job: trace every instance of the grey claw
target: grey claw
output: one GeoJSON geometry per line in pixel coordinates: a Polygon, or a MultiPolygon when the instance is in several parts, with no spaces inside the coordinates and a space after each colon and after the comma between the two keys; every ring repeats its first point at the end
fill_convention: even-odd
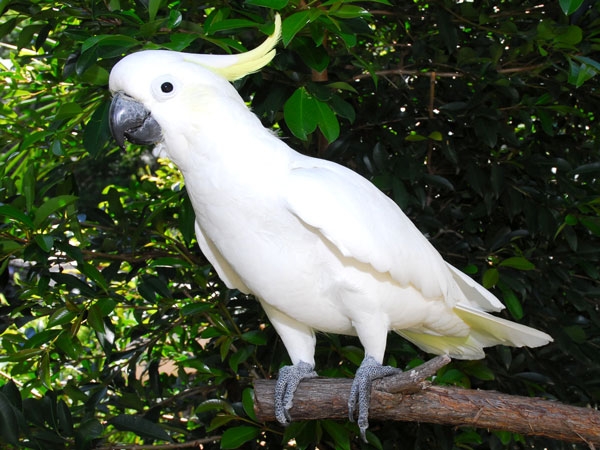
{"type": "Polygon", "coordinates": [[[349,420],[354,422],[354,414],[358,405],[358,418],[357,422],[363,441],[367,443],[366,434],[369,425],[368,420],[368,412],[370,403],[372,382],[376,379],[391,375],[402,371],[401,370],[390,366],[384,366],[379,363],[371,356],[366,356],[356,373],[351,389],[350,396],[348,401],[349,415],[349,420]]]}
{"type": "Polygon", "coordinates": [[[317,373],[314,370],[314,365],[301,361],[299,363],[291,366],[285,366],[280,369],[275,390],[275,417],[282,425],[286,425],[291,422],[291,418],[289,411],[293,405],[293,396],[300,382],[304,379],[317,377],[317,373]]]}

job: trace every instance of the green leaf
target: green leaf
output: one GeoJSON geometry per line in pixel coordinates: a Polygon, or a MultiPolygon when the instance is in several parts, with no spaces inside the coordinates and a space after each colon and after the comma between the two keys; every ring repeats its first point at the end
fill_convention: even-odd
{"type": "Polygon", "coordinates": [[[37,244],[44,252],[49,253],[52,249],[54,244],[54,240],[53,236],[49,235],[41,235],[39,234],[34,236],[34,239],[37,244]]]}
{"type": "Polygon", "coordinates": [[[98,157],[101,153],[108,143],[111,137],[108,121],[110,102],[103,102],[94,112],[92,116],[85,126],[83,136],[83,145],[87,152],[93,157],[98,157]]]}
{"type": "Polygon", "coordinates": [[[456,385],[465,387],[469,387],[469,380],[467,376],[461,371],[457,369],[452,368],[444,370],[441,370],[435,380],[438,384],[445,385],[456,385]]]}
{"type": "Polygon", "coordinates": [[[16,411],[14,407],[4,393],[0,391],[0,434],[1,438],[16,448],[20,447],[19,442],[19,429],[16,411]]]}
{"type": "Polygon", "coordinates": [[[535,269],[535,265],[525,258],[526,257],[511,257],[504,260],[498,266],[504,267],[508,267],[524,271],[531,270],[535,269]]]}
{"type": "Polygon", "coordinates": [[[573,58],[574,59],[583,64],[585,64],[600,72],[600,62],[588,57],[579,55],[574,55],[573,58]]]}
{"type": "Polygon", "coordinates": [[[585,331],[580,325],[576,325],[569,326],[563,327],[564,332],[568,335],[571,340],[578,344],[582,344],[587,341],[587,336],[585,331]]]}
{"type": "Polygon", "coordinates": [[[162,3],[162,0],[150,0],[148,1],[148,5],[149,21],[151,22],[155,21],[158,11],[162,3]]]}
{"type": "Polygon", "coordinates": [[[579,222],[595,235],[600,237],[600,217],[591,217],[583,216],[579,218],[579,222]]]}
{"type": "Polygon", "coordinates": [[[104,68],[97,64],[94,64],[87,68],[81,75],[81,80],[86,83],[92,84],[98,86],[105,86],[108,84],[109,76],[109,72],[104,68]]]}
{"type": "Polygon", "coordinates": [[[32,359],[41,354],[44,353],[44,349],[35,348],[31,348],[33,349],[28,349],[20,350],[16,352],[9,354],[4,355],[0,355],[0,362],[4,362],[8,361],[13,362],[19,362],[28,360],[32,359]]]}
{"type": "Polygon", "coordinates": [[[304,63],[317,72],[322,72],[327,68],[330,63],[330,57],[324,46],[319,46],[315,47],[315,43],[309,37],[297,37],[289,48],[298,53],[302,59],[304,63]]]}
{"type": "Polygon", "coordinates": [[[329,104],[337,116],[339,116],[346,119],[352,123],[354,122],[356,117],[356,113],[352,105],[348,102],[344,100],[338,95],[333,95],[330,100],[329,104]]]}
{"type": "Polygon", "coordinates": [[[477,266],[473,264],[468,264],[468,265],[462,268],[462,271],[467,274],[472,275],[476,274],[479,270],[477,266]]]}
{"type": "Polygon", "coordinates": [[[554,40],[558,47],[569,47],[574,46],[578,44],[582,41],[583,37],[583,32],[581,28],[577,26],[572,25],[565,28],[560,28],[559,34],[555,35],[554,40]]]}
{"type": "Polygon", "coordinates": [[[356,346],[345,346],[340,349],[340,351],[343,357],[348,360],[354,364],[358,367],[362,362],[365,356],[364,350],[356,346]]]}
{"type": "Polygon", "coordinates": [[[254,409],[254,390],[250,388],[245,388],[242,394],[242,405],[244,410],[246,414],[251,420],[255,421],[257,420],[254,409]]]}
{"type": "Polygon", "coordinates": [[[40,380],[44,386],[48,389],[52,389],[52,386],[50,372],[50,362],[49,355],[46,351],[42,357],[40,361],[39,361],[37,374],[40,380]]]}
{"type": "Polygon", "coordinates": [[[140,44],[135,38],[127,35],[97,35],[89,38],[84,41],[81,47],[81,53],[84,53],[97,46],[108,46],[118,48],[120,52],[124,52],[140,44]]]}
{"type": "MultiPolygon", "coordinates": [[[[2,258],[6,257],[7,255],[17,253],[23,249],[23,245],[19,242],[11,240],[0,240],[0,254],[2,258]]],[[[5,261],[6,265],[8,262],[8,258],[5,261]]]]}
{"type": "Polygon", "coordinates": [[[34,224],[32,220],[24,213],[16,208],[10,205],[0,205],[0,216],[4,216],[15,220],[28,229],[34,228],[34,224]]]}
{"type": "Polygon", "coordinates": [[[93,329],[99,333],[105,333],[105,324],[103,319],[103,315],[98,305],[94,303],[88,310],[87,318],[87,322],[93,329]]]}
{"type": "Polygon", "coordinates": [[[577,11],[581,5],[582,5],[584,0],[559,0],[559,3],[562,10],[565,15],[570,15],[577,11]]]}
{"type": "Polygon", "coordinates": [[[241,363],[245,362],[248,358],[254,351],[254,346],[246,346],[239,349],[232,354],[229,359],[229,366],[233,372],[238,372],[238,368],[241,363]]]}
{"type": "Polygon", "coordinates": [[[30,165],[25,172],[23,176],[22,185],[22,191],[25,198],[26,204],[26,211],[31,211],[35,200],[36,182],[36,170],[34,165],[30,165]]]}
{"type": "Polygon", "coordinates": [[[454,187],[450,181],[446,178],[439,175],[431,174],[424,174],[423,178],[426,183],[434,185],[441,187],[450,191],[454,191],[454,187]]]}
{"type": "Polygon", "coordinates": [[[55,117],[57,121],[69,119],[75,116],[80,116],[83,112],[83,110],[79,104],[72,102],[61,104],[55,117]]]}
{"type": "Polygon", "coordinates": [[[182,268],[189,269],[193,266],[186,261],[180,258],[174,257],[163,257],[148,262],[148,267],[154,267],[177,268],[182,268]]]}
{"type": "Polygon", "coordinates": [[[155,302],[159,297],[170,298],[172,295],[169,287],[165,281],[161,278],[157,276],[144,276],[141,281],[138,285],[138,292],[147,300],[151,302],[155,302]]]}
{"type": "Polygon", "coordinates": [[[335,114],[327,103],[318,100],[313,98],[318,115],[317,118],[318,126],[322,133],[329,143],[331,143],[339,137],[340,129],[339,122],[335,114]]]}
{"type": "Polygon", "coordinates": [[[302,140],[306,140],[309,134],[315,131],[317,124],[317,119],[318,113],[315,101],[308,93],[304,87],[297,89],[287,101],[284,106],[284,117],[287,125],[295,136],[302,140]]]}
{"type": "Polygon", "coordinates": [[[458,37],[457,28],[454,23],[451,16],[441,9],[437,15],[438,25],[441,41],[445,46],[449,54],[452,54],[456,52],[458,43],[458,37]]]}
{"type": "Polygon", "coordinates": [[[40,141],[45,139],[53,133],[50,131],[36,131],[26,135],[23,139],[21,143],[21,148],[25,149],[31,147],[40,141]]]}
{"type": "Polygon", "coordinates": [[[303,10],[293,14],[285,19],[282,23],[282,40],[283,44],[287,47],[287,46],[298,32],[302,30],[311,20],[313,13],[309,10],[303,10]]]}
{"type": "Polygon", "coordinates": [[[184,316],[194,315],[202,313],[207,311],[212,308],[212,304],[205,302],[195,302],[184,305],[181,309],[181,314],[184,316]]]}
{"type": "Polygon", "coordinates": [[[245,28],[253,28],[257,27],[257,23],[253,21],[244,19],[226,19],[219,21],[213,21],[208,28],[207,31],[209,34],[213,34],[219,31],[230,30],[235,30],[245,28]]]}
{"type": "Polygon", "coordinates": [[[245,4],[256,6],[270,8],[268,9],[280,10],[287,6],[290,0],[245,0],[245,4]]]}
{"type": "Polygon", "coordinates": [[[464,371],[469,375],[484,381],[490,381],[495,379],[495,374],[484,362],[480,361],[476,361],[472,363],[468,363],[464,367],[464,371]]]}
{"type": "MultiPolygon", "coordinates": [[[[96,439],[101,436],[104,431],[103,425],[96,419],[89,419],[81,422],[79,426],[76,430],[76,441],[87,442],[96,439]]],[[[89,448],[86,446],[82,448],[89,448]]]]}
{"type": "Polygon", "coordinates": [[[70,310],[65,307],[61,307],[56,310],[50,317],[46,326],[46,328],[51,328],[65,324],[71,322],[77,315],[76,313],[70,310]]]}
{"type": "Polygon", "coordinates": [[[83,348],[80,342],[77,337],[72,335],[71,329],[62,330],[54,341],[56,347],[66,354],[69,357],[74,360],[78,360],[84,352],[83,348]]]}
{"type": "Polygon", "coordinates": [[[139,416],[137,416],[126,414],[121,414],[109,420],[109,423],[119,430],[124,431],[130,431],[141,437],[165,441],[172,442],[172,439],[160,425],[156,423],[139,416]]]}
{"type": "Polygon", "coordinates": [[[4,385],[0,387],[0,393],[4,394],[4,395],[10,404],[19,410],[23,409],[22,408],[22,401],[21,394],[15,382],[9,379],[4,385]]]}
{"type": "Polygon", "coordinates": [[[443,140],[443,134],[438,131],[432,131],[428,136],[428,138],[435,141],[440,142],[443,140]]]}
{"type": "Polygon", "coordinates": [[[234,409],[230,403],[224,400],[220,399],[209,399],[201,403],[195,408],[194,412],[197,414],[204,412],[211,411],[225,412],[226,413],[233,416],[237,415],[234,409]]]}
{"type": "Polygon", "coordinates": [[[473,430],[465,430],[460,432],[454,439],[454,444],[460,448],[473,448],[474,444],[480,444],[484,441],[481,436],[477,431],[473,430]]]}
{"type": "Polygon", "coordinates": [[[43,223],[51,218],[50,216],[54,214],[68,206],[76,201],[78,197],[74,195],[59,195],[59,196],[51,198],[42,204],[36,211],[34,217],[33,223],[36,228],[40,227],[43,223]]]}
{"type": "Polygon", "coordinates": [[[584,83],[596,75],[598,71],[584,63],[580,64],[576,64],[573,60],[569,60],[569,67],[568,82],[573,85],[577,87],[581,87],[584,83]]]}
{"type": "Polygon", "coordinates": [[[573,228],[573,227],[570,226],[566,226],[562,229],[563,235],[569,246],[573,252],[577,252],[578,246],[578,238],[576,233],[573,228]]]}
{"type": "Polygon", "coordinates": [[[221,449],[237,449],[245,443],[258,437],[260,430],[259,428],[251,426],[239,426],[226,429],[221,437],[221,449]]]}
{"type": "Polygon", "coordinates": [[[411,131],[409,135],[405,137],[405,140],[409,142],[416,142],[423,141],[427,140],[427,137],[420,135],[413,131],[411,131]]]}
{"type": "Polygon", "coordinates": [[[69,290],[77,290],[83,295],[88,296],[92,298],[96,298],[97,292],[88,284],[77,277],[67,273],[53,272],[49,274],[53,280],[60,284],[64,284],[69,290]]]}
{"type": "Polygon", "coordinates": [[[337,9],[332,9],[329,14],[331,16],[338,17],[344,19],[353,19],[357,18],[370,17],[371,13],[362,7],[353,5],[344,5],[337,9]]]}
{"type": "Polygon", "coordinates": [[[494,268],[490,268],[485,271],[482,278],[482,284],[486,289],[490,289],[496,285],[498,283],[499,279],[499,274],[498,270],[494,268]]]}
{"type": "Polygon", "coordinates": [[[327,88],[328,87],[332,89],[336,89],[344,91],[348,91],[353,93],[358,94],[358,92],[353,86],[346,82],[340,81],[336,82],[334,82],[327,84],[327,88]]]}
{"type": "Polygon", "coordinates": [[[243,341],[256,345],[265,345],[267,341],[265,335],[262,331],[258,330],[252,330],[242,334],[241,337],[243,341]]]}
{"type": "Polygon", "coordinates": [[[510,289],[503,289],[503,301],[511,315],[517,320],[522,319],[524,315],[523,308],[521,303],[514,292],[510,289]]]}
{"type": "Polygon", "coordinates": [[[577,167],[570,172],[571,175],[578,174],[584,174],[595,173],[600,174],[600,162],[592,162],[594,163],[589,163],[581,165],[577,167]]]}
{"type": "Polygon", "coordinates": [[[78,268],[81,272],[84,275],[90,280],[106,292],[108,289],[108,284],[101,272],[97,268],[88,262],[78,263],[78,268]]]}
{"type": "Polygon", "coordinates": [[[24,347],[29,348],[37,348],[41,346],[45,346],[49,342],[53,341],[62,331],[59,329],[49,329],[47,328],[44,330],[31,335],[28,339],[24,347]]]}
{"type": "Polygon", "coordinates": [[[348,430],[342,425],[338,423],[331,420],[322,420],[321,424],[325,430],[332,438],[334,442],[336,449],[347,450],[351,450],[350,441],[350,434],[348,430]]]}

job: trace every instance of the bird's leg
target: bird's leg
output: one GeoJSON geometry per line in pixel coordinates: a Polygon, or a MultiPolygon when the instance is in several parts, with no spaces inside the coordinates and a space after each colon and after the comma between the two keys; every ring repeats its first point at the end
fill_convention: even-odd
{"type": "Polygon", "coordinates": [[[358,409],[358,419],[357,421],[362,439],[367,443],[366,435],[366,431],[368,427],[368,412],[370,404],[372,382],[376,379],[395,374],[402,371],[400,369],[389,366],[384,366],[380,363],[372,356],[366,355],[357,371],[352,385],[348,404],[350,421],[354,421],[355,410],[358,409]]]}
{"type": "Polygon", "coordinates": [[[282,425],[287,425],[292,421],[289,412],[293,404],[293,396],[301,380],[308,378],[313,378],[318,376],[314,369],[314,365],[301,361],[299,363],[289,366],[285,366],[280,369],[275,390],[275,415],[277,419],[282,425]]]}
{"type": "Polygon", "coordinates": [[[275,415],[280,424],[287,425],[291,420],[289,410],[292,406],[293,396],[301,380],[316,377],[314,357],[314,351],[316,340],[314,332],[310,327],[297,321],[266,302],[261,301],[262,306],[282,340],[293,363],[293,366],[285,366],[280,369],[275,391],[275,415]]]}

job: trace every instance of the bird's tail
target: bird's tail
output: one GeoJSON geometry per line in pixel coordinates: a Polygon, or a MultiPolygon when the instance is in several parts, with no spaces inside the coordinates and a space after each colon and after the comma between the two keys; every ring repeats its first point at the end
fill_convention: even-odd
{"type": "Polygon", "coordinates": [[[537,347],[547,344],[553,340],[549,335],[536,329],[500,318],[466,305],[458,305],[453,310],[471,329],[467,336],[441,336],[407,330],[400,330],[396,332],[428,353],[437,354],[448,354],[451,358],[462,359],[480,359],[485,356],[483,348],[496,345],[537,347]]]}

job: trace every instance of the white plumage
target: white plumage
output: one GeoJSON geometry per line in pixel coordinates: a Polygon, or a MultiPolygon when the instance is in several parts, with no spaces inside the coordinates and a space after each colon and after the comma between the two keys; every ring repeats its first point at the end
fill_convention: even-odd
{"type": "Polygon", "coordinates": [[[464,359],[483,358],[483,347],[499,344],[537,347],[552,340],[545,333],[487,314],[504,308],[496,297],[446,262],[392,200],[359,175],[337,164],[298,154],[261,125],[227,79],[234,79],[259,69],[272,58],[278,31],[250,57],[195,55],[166,51],[146,51],[127,56],[112,69],[109,88],[123,103],[141,105],[149,116],[131,119],[122,104],[114,101],[110,120],[117,140],[149,143],[144,128],[159,127],[158,152],[174,161],[182,172],[196,215],[196,233],[200,247],[227,286],[257,296],[283,341],[295,367],[304,362],[312,368],[299,377],[313,375],[315,331],[358,335],[367,355],[382,364],[388,331],[395,331],[428,352],[464,359]]]}

